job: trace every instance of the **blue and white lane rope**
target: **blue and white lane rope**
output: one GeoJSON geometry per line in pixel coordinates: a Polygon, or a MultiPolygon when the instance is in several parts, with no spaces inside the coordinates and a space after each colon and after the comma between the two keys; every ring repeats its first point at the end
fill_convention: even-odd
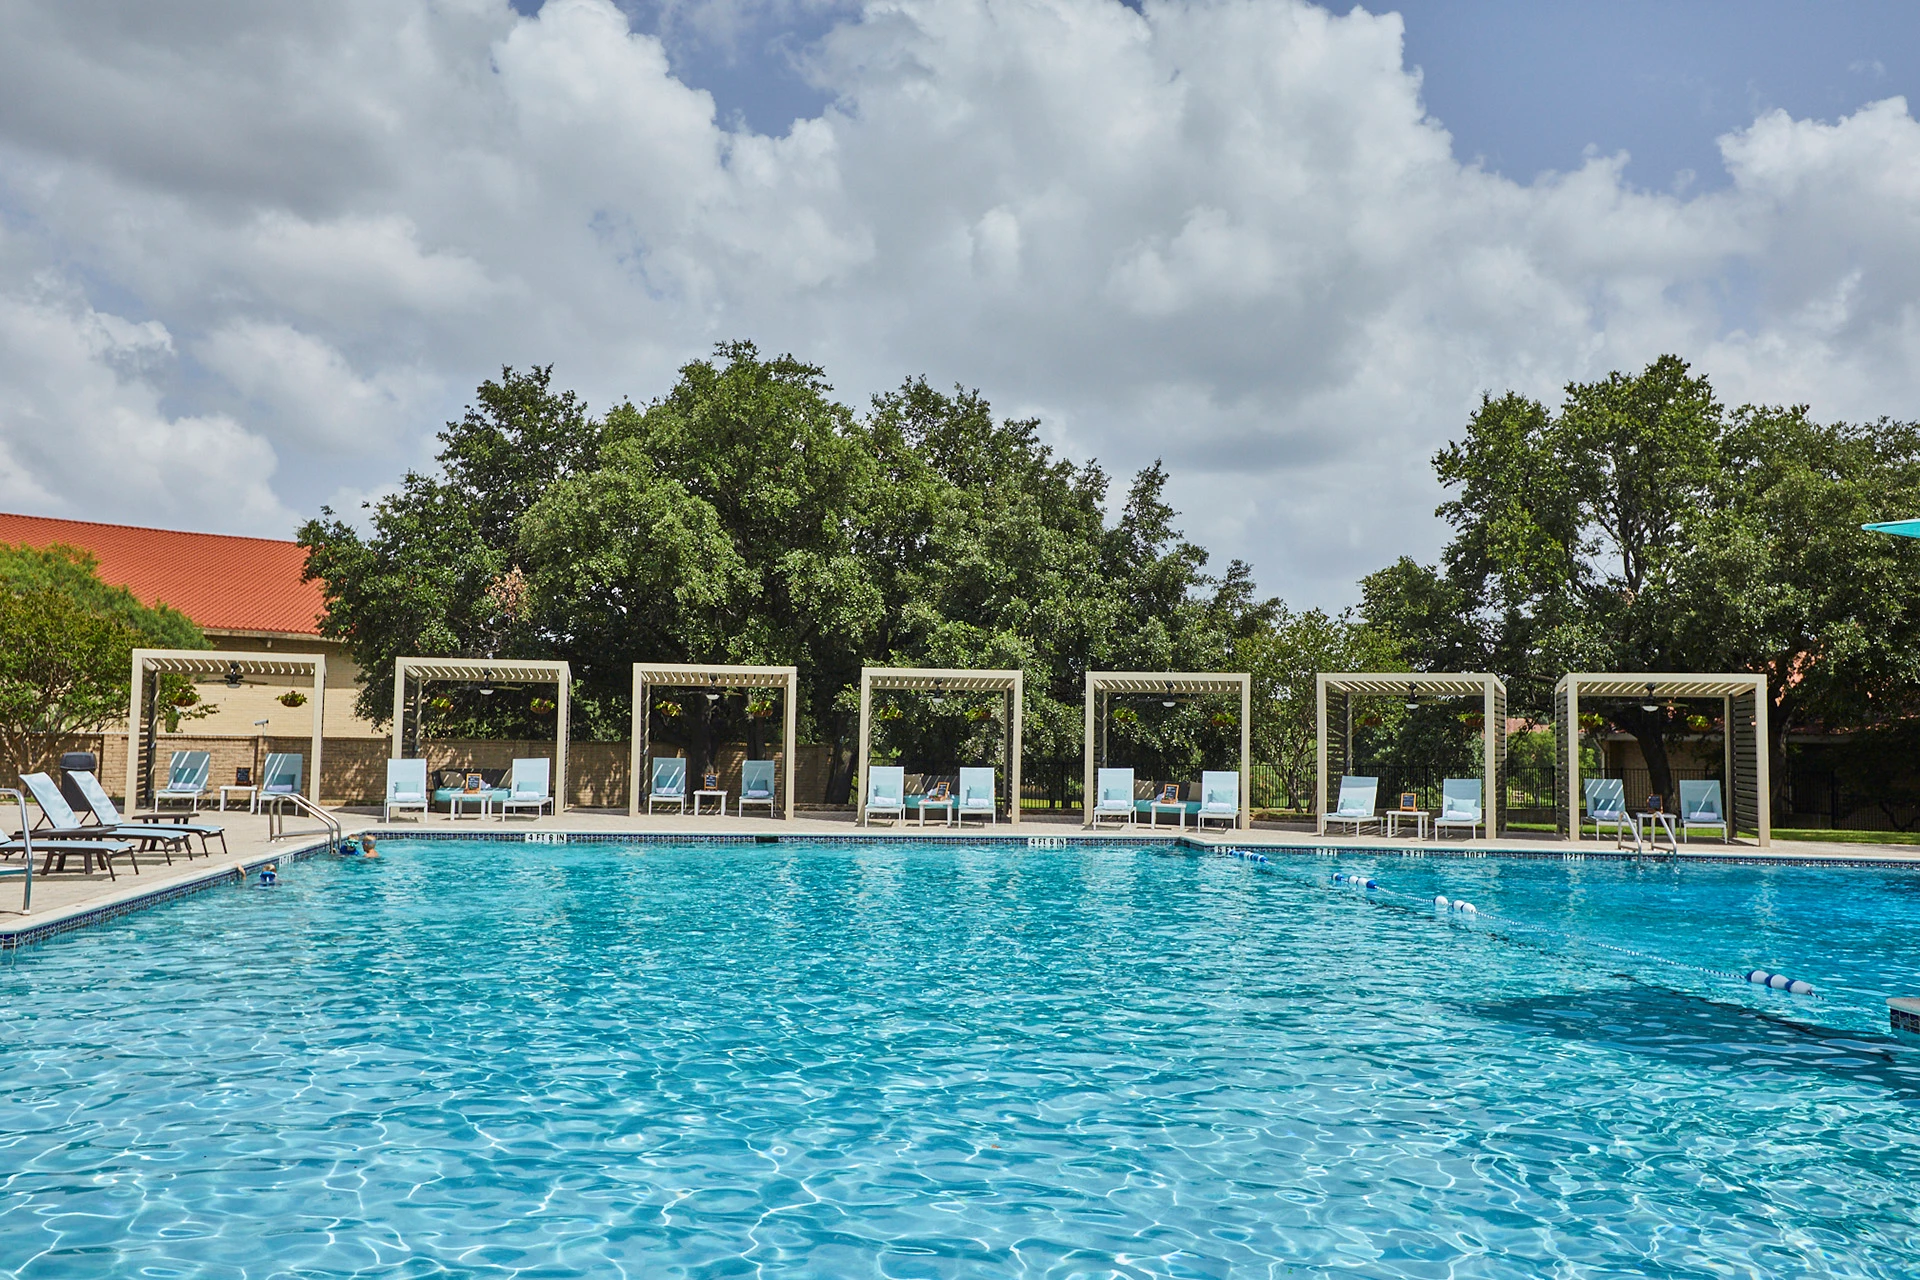
{"type": "MultiPolygon", "coordinates": [[[[1546,935],[1573,945],[1588,946],[1718,978],[1738,980],[1798,995],[1814,995],[1816,989],[1807,981],[1759,969],[1736,971],[1711,968],[1549,927],[1499,917],[1500,928],[1546,935]]],[[[1374,878],[1345,872],[1334,872],[1331,886],[1353,889],[1384,900],[1399,899],[1416,906],[1431,906],[1438,911],[1476,919],[1481,915],[1476,904],[1438,894],[1432,900],[1382,888],[1374,878]]],[[[1266,855],[1239,849],[1221,850],[1224,855],[1262,864],[1271,863],[1266,855]]]]}

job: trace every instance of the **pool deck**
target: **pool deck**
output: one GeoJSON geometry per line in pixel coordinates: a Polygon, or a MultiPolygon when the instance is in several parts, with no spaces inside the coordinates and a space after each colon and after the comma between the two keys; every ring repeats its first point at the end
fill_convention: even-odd
{"type": "MultiPolygon", "coordinates": [[[[269,861],[289,862],[323,851],[326,839],[311,820],[288,823],[297,833],[269,842],[266,817],[246,813],[205,810],[197,820],[226,827],[229,854],[167,861],[159,854],[142,855],[139,875],[122,866],[116,879],[104,872],[57,871],[33,877],[31,912],[21,912],[21,879],[0,879],[0,951],[249,875],[269,861]]],[[[663,838],[682,836],[967,840],[1096,838],[1073,817],[1028,815],[1021,824],[971,825],[960,831],[937,823],[858,826],[848,813],[808,812],[790,821],[734,817],[660,815],[634,819],[623,813],[574,809],[559,817],[451,821],[438,813],[422,824],[414,814],[384,825],[376,812],[332,810],[348,835],[374,829],[400,840],[414,835],[522,838],[525,834],[663,838]]],[[[1474,840],[1320,836],[1298,824],[1260,823],[1250,832],[1211,828],[1204,836],[1171,827],[1102,828],[1097,838],[1186,839],[1190,844],[1365,856],[1516,856],[1553,859],[1624,856],[1610,839],[1573,842],[1545,833],[1516,838],[1474,840]]],[[[1764,851],[1751,843],[1697,842],[1682,846],[1679,861],[1920,867],[1920,847],[1778,840],[1764,851]]]]}

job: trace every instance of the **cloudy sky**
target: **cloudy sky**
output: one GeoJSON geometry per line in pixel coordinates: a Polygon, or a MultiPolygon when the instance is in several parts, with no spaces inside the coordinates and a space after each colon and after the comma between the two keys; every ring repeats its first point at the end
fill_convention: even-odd
{"type": "Polygon", "coordinates": [[[983,389],[1006,414],[1039,415],[1059,448],[1122,473],[1164,456],[1190,532],[1295,603],[1345,604],[1356,576],[1407,552],[1430,559],[1442,541],[1428,461],[1486,389],[1539,394],[1674,350],[1711,374],[1726,400],[1809,402],[1821,418],[1920,417],[1920,133],[1908,101],[1920,83],[1920,6],[1872,1],[1581,4],[1413,0],[1393,12],[1272,0],[339,0],[323,5],[220,1],[0,0],[0,509],[281,537],[326,501],[347,510],[432,458],[434,430],[501,364],[548,363],[596,406],[661,394],[678,364],[736,336],[819,362],[852,405],[912,374],[983,389]]]}

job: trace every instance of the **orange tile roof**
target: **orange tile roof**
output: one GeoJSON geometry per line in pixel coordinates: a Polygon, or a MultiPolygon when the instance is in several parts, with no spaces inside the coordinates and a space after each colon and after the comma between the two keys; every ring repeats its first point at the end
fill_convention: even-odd
{"type": "Polygon", "coordinates": [[[299,544],[289,541],[168,530],[0,513],[0,543],[43,548],[61,543],[92,553],[103,581],[127,587],[145,604],[165,603],[180,610],[205,630],[264,632],[305,636],[318,635],[324,598],[320,583],[301,581],[307,552],[299,544]]]}

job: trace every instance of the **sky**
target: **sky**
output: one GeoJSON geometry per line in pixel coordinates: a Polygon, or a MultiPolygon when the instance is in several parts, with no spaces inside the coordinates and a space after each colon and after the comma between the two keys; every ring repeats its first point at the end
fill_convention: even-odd
{"type": "Polygon", "coordinates": [[[1049,444],[1124,478],[1160,457],[1188,533],[1295,605],[1345,606],[1360,576],[1405,554],[1431,562],[1445,541],[1430,462],[1487,392],[1540,396],[1674,351],[1708,374],[1725,402],[1806,403],[1822,420],[1920,416],[1920,6],[1890,3],[1409,0],[1392,9],[1263,0],[348,0],[322,6],[195,0],[158,8],[87,0],[0,1],[0,510],[284,538],[325,503],[351,516],[434,456],[434,434],[500,366],[543,364],[597,407],[664,394],[681,364],[737,337],[816,362],[853,407],[911,375],[982,390],[1004,416],[1039,417],[1049,444]]]}

